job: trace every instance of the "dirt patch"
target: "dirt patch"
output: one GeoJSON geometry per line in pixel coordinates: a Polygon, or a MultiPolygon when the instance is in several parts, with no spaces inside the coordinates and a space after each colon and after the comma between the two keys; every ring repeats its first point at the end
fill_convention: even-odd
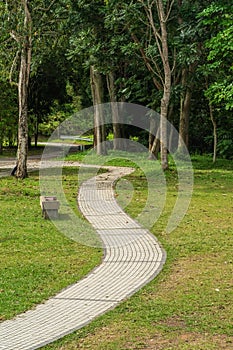
{"type": "Polygon", "coordinates": [[[211,350],[232,350],[233,346],[233,337],[229,337],[225,335],[218,335],[204,334],[192,332],[188,332],[174,333],[172,332],[166,335],[157,334],[152,338],[151,338],[145,342],[147,344],[145,346],[137,349],[144,350],[211,350]]]}
{"type": "Polygon", "coordinates": [[[186,326],[186,322],[184,320],[177,316],[172,316],[174,317],[170,317],[163,321],[156,323],[156,325],[164,325],[172,329],[184,329],[186,326]]]}

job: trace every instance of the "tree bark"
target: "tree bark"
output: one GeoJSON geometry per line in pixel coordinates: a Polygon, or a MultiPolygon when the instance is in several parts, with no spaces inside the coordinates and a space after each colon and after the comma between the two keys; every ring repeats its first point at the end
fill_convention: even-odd
{"type": "Polygon", "coordinates": [[[150,123],[149,138],[149,143],[148,141],[149,145],[148,147],[149,149],[149,153],[151,150],[154,142],[156,130],[157,129],[156,126],[156,122],[154,118],[150,118],[150,123]]]}
{"type": "Polygon", "coordinates": [[[159,138],[160,132],[160,125],[157,125],[160,123],[157,123],[155,119],[152,117],[150,120],[150,124],[149,141],[149,155],[148,159],[152,160],[156,159],[157,161],[159,152],[160,146],[160,136],[159,138]]]}
{"type": "Polygon", "coordinates": [[[187,68],[183,68],[181,75],[181,83],[183,90],[181,94],[180,103],[180,112],[179,133],[178,153],[183,153],[183,149],[184,145],[188,148],[189,130],[189,119],[191,106],[192,90],[193,86],[194,85],[189,82],[190,77],[193,73],[194,69],[194,63],[187,68]]]}
{"type": "Polygon", "coordinates": [[[217,124],[215,119],[214,118],[214,112],[213,107],[211,103],[212,102],[209,102],[209,106],[210,116],[213,127],[214,144],[213,151],[213,163],[217,162],[216,161],[217,151],[217,124]]]}
{"type": "MultiPolygon", "coordinates": [[[[140,0],[145,10],[148,19],[149,35],[148,41],[150,44],[152,35],[153,36],[158,49],[163,68],[161,70],[155,59],[150,59],[145,56],[145,52],[141,50],[141,55],[145,62],[148,69],[153,73],[154,77],[153,81],[156,87],[163,91],[163,95],[161,99],[160,108],[160,141],[161,163],[162,169],[164,170],[168,169],[168,152],[167,119],[168,115],[171,91],[171,80],[172,70],[170,66],[169,57],[167,25],[174,2],[173,0],[166,5],[163,0],[157,0],[149,1],[140,0]],[[154,19],[154,15],[153,6],[156,5],[158,21],[160,28],[157,27],[157,23],[154,19]],[[157,82],[157,77],[161,83],[161,84],[157,82]],[[166,14],[165,11],[165,5],[166,7],[166,14]]],[[[152,147],[154,151],[157,147],[157,141],[155,137],[152,147]]],[[[139,40],[135,37],[133,41],[137,42],[139,40]]]]}
{"type": "Polygon", "coordinates": [[[174,131],[174,127],[171,125],[174,125],[174,121],[175,122],[173,118],[174,108],[174,103],[170,103],[169,107],[168,116],[167,118],[170,123],[168,133],[168,142],[169,148],[168,146],[169,152],[173,153],[177,150],[178,146],[178,139],[175,135],[174,131]]]}
{"type": "Polygon", "coordinates": [[[171,91],[171,70],[169,60],[169,55],[167,35],[167,30],[166,23],[168,18],[164,10],[164,5],[162,0],[158,0],[156,1],[161,30],[161,56],[163,64],[164,76],[163,92],[163,96],[161,100],[161,108],[160,115],[161,113],[160,128],[160,139],[161,161],[162,169],[167,171],[168,167],[168,155],[167,146],[168,148],[167,141],[167,120],[171,91]]]}
{"type": "MultiPolygon", "coordinates": [[[[217,155],[217,140],[218,142],[217,133],[217,125],[216,121],[214,117],[214,110],[212,105],[210,99],[208,99],[209,107],[210,117],[213,127],[214,144],[213,147],[213,163],[217,162],[216,161],[217,155]]],[[[209,85],[208,81],[208,77],[206,77],[206,89],[208,89],[209,85]]]]}
{"type": "Polygon", "coordinates": [[[17,164],[16,177],[22,179],[28,176],[27,171],[28,142],[28,92],[30,72],[31,60],[31,33],[32,21],[28,6],[28,0],[23,0],[24,14],[24,26],[25,34],[22,40],[21,44],[20,61],[20,65],[18,87],[18,95],[19,113],[18,136],[17,164]]]}
{"type": "Polygon", "coordinates": [[[34,143],[36,149],[38,145],[38,141],[39,125],[39,117],[37,114],[36,117],[34,132],[34,143]]]}
{"type": "Polygon", "coordinates": [[[104,121],[103,108],[103,83],[101,74],[98,71],[94,66],[90,66],[90,79],[92,95],[93,100],[94,112],[94,146],[96,147],[96,151],[98,155],[106,155],[107,152],[106,147],[106,134],[104,121]]]}
{"type": "Polygon", "coordinates": [[[107,76],[107,84],[111,105],[112,116],[113,130],[114,137],[113,144],[114,150],[125,150],[126,146],[125,144],[124,129],[122,118],[118,108],[116,92],[115,85],[115,77],[113,72],[109,72],[107,76]]]}

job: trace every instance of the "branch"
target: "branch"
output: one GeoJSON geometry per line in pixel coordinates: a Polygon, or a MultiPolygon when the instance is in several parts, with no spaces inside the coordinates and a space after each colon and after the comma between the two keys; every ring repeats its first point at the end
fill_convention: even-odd
{"type": "Polygon", "coordinates": [[[25,16],[28,22],[31,22],[32,21],[30,12],[28,6],[28,0],[24,0],[24,4],[25,16]]]}
{"type": "Polygon", "coordinates": [[[10,35],[17,43],[20,43],[20,36],[18,35],[13,31],[12,32],[11,30],[10,35]]]}
{"type": "MultiPolygon", "coordinates": [[[[139,47],[140,52],[144,61],[146,65],[148,70],[155,75],[156,75],[162,80],[160,75],[155,71],[154,70],[151,65],[142,47],[139,47]]],[[[162,86],[159,82],[155,77],[153,77],[153,81],[155,85],[158,89],[159,90],[161,90],[162,86]]],[[[140,43],[138,39],[135,34],[131,33],[132,39],[133,37],[134,42],[140,46],[140,43]]]]}
{"type": "Polygon", "coordinates": [[[10,70],[9,77],[10,84],[18,86],[18,84],[14,82],[13,82],[12,78],[14,69],[16,65],[16,63],[19,57],[19,50],[17,51],[15,56],[10,70]]]}
{"type": "MultiPolygon", "coordinates": [[[[156,42],[159,52],[161,58],[164,64],[165,60],[162,48],[161,47],[162,38],[159,33],[155,26],[152,10],[153,9],[149,8],[148,13],[148,19],[153,31],[156,42]]],[[[157,8],[158,15],[160,15],[160,12],[157,8]]],[[[160,19],[161,21],[161,18],[160,19]]]]}
{"type": "Polygon", "coordinates": [[[46,8],[40,7],[35,8],[35,11],[39,10],[45,12],[51,11],[50,10],[54,4],[55,4],[56,0],[53,0],[50,5],[46,8]]]}
{"type": "Polygon", "coordinates": [[[161,42],[161,35],[160,35],[158,30],[155,25],[152,11],[152,8],[149,8],[147,12],[147,9],[146,9],[149,22],[152,28],[155,38],[157,37],[161,42]]]}
{"type": "Polygon", "coordinates": [[[161,81],[164,86],[164,80],[161,73],[161,70],[158,65],[155,59],[151,58],[151,60],[153,63],[156,69],[155,73],[159,78],[161,81]]]}
{"type": "MultiPolygon", "coordinates": [[[[159,66],[157,63],[157,59],[156,61],[157,56],[153,58],[151,55],[150,58],[151,61],[154,65],[156,69],[157,73],[155,71],[155,73],[160,80],[161,80],[161,81],[163,85],[163,80],[160,67],[159,66]]],[[[149,29],[149,33],[146,35],[149,37],[148,40],[147,48],[151,45],[152,39],[151,26],[148,25],[149,29]]],[[[157,43],[156,44],[157,46],[157,43]]]]}
{"type": "MultiPolygon", "coordinates": [[[[157,28],[156,28],[153,16],[152,8],[155,4],[155,0],[153,0],[151,3],[150,0],[147,0],[147,6],[143,0],[139,0],[142,4],[144,8],[149,24],[152,29],[153,35],[155,39],[159,52],[159,54],[164,64],[164,57],[161,45],[162,38],[157,28]]],[[[143,50],[144,49],[139,50],[142,52],[142,50],[145,57],[144,60],[146,62],[146,59],[148,63],[146,63],[149,70],[160,79],[161,82],[164,86],[164,80],[162,76],[161,71],[155,60],[151,59],[156,69],[156,71],[153,69],[147,58],[143,50]],[[150,65],[149,69],[148,65],[150,65]]],[[[156,80],[156,84],[154,80],[154,82],[156,86],[158,89],[162,88],[161,84],[156,80]]],[[[159,10],[158,12],[157,10],[158,14],[159,16],[159,10]]],[[[155,79],[154,77],[153,80],[155,79]]]]}
{"type": "Polygon", "coordinates": [[[139,0],[139,2],[141,2],[144,8],[146,15],[153,30],[154,36],[159,38],[160,41],[161,39],[161,37],[158,30],[157,30],[155,26],[153,17],[152,8],[155,2],[155,0],[153,0],[150,4],[148,0],[148,4],[146,6],[143,0],[139,0]]]}
{"type": "Polygon", "coordinates": [[[174,0],[172,0],[168,10],[167,13],[165,20],[165,22],[167,22],[171,12],[172,8],[174,4],[174,0]]]}
{"type": "Polygon", "coordinates": [[[176,65],[176,48],[174,48],[174,57],[172,69],[171,68],[171,73],[173,73],[175,69],[176,65]]]}
{"type": "Polygon", "coordinates": [[[29,37],[31,37],[32,23],[32,19],[31,14],[28,7],[28,0],[24,0],[24,14],[25,12],[24,24],[25,28],[29,30],[29,37]]]}

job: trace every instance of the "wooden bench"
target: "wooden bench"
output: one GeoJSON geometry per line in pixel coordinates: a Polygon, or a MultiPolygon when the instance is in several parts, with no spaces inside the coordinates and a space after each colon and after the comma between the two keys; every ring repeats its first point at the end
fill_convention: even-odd
{"type": "Polygon", "coordinates": [[[42,211],[42,215],[45,219],[49,219],[49,218],[53,219],[54,218],[58,218],[58,210],[60,206],[60,203],[55,196],[40,196],[40,204],[42,211]]]}

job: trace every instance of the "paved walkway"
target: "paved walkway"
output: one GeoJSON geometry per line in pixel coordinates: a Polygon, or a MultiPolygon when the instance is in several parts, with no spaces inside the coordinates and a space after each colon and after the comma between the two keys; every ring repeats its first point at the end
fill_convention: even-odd
{"type": "Polygon", "coordinates": [[[0,350],[28,350],[37,349],[62,337],[84,326],[100,315],[111,309],[145,285],[157,275],[161,269],[165,260],[165,254],[155,237],[124,213],[115,201],[113,189],[113,182],[131,170],[124,168],[112,168],[107,175],[99,175],[85,182],[79,190],[78,200],[80,209],[102,238],[105,249],[105,254],[101,265],[96,268],[82,280],[64,290],[44,303],[12,320],[1,322],[0,327],[0,350]]]}

